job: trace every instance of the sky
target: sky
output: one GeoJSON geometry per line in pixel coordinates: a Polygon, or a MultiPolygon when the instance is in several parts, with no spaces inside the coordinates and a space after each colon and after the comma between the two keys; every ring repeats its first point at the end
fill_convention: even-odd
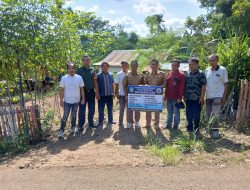
{"type": "Polygon", "coordinates": [[[134,31],[138,34],[142,36],[146,36],[149,32],[147,27],[144,21],[147,16],[155,14],[163,14],[164,24],[167,27],[172,27],[176,28],[183,27],[187,16],[191,16],[193,18],[206,13],[206,11],[200,8],[197,0],[67,0],[65,7],[72,7],[72,9],[86,11],[95,12],[98,17],[101,17],[106,20],[109,20],[111,25],[120,24],[124,26],[125,31],[129,32],[134,31]]]}

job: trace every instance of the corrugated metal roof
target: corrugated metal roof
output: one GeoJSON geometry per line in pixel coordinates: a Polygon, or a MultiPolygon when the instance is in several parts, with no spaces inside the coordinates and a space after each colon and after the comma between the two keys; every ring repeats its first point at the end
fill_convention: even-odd
{"type": "MultiPolygon", "coordinates": [[[[124,61],[131,62],[133,60],[137,59],[139,55],[136,51],[137,50],[113,50],[107,57],[103,59],[100,63],[103,62],[108,62],[110,66],[121,66],[121,62],[124,61]]],[[[96,63],[95,65],[97,65],[96,63]]]]}
{"type": "MultiPolygon", "coordinates": [[[[185,72],[189,70],[189,64],[187,63],[180,63],[179,71],[180,70],[185,72]]],[[[166,64],[162,64],[161,67],[162,70],[171,71],[172,69],[171,63],[164,63],[166,64]]]]}

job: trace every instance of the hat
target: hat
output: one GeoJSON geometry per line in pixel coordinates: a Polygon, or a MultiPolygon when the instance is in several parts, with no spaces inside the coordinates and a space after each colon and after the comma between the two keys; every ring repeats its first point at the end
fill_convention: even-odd
{"type": "Polygon", "coordinates": [[[184,109],[185,108],[185,104],[181,101],[181,102],[178,103],[178,101],[175,105],[175,107],[178,109],[184,109]]]}

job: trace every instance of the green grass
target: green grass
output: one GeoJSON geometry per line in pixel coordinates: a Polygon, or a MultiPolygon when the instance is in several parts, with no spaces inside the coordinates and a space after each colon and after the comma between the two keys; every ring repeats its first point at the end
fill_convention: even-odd
{"type": "Polygon", "coordinates": [[[171,145],[167,145],[163,147],[159,147],[155,145],[152,145],[151,147],[150,145],[148,149],[150,153],[157,156],[162,160],[168,165],[174,165],[178,163],[181,159],[181,154],[182,154],[179,148],[171,145]]]}
{"type": "Polygon", "coordinates": [[[174,165],[178,164],[181,160],[181,159],[185,157],[185,154],[191,154],[201,152],[205,150],[205,146],[206,146],[205,142],[202,140],[196,140],[194,136],[192,135],[189,136],[181,134],[177,138],[172,141],[167,142],[169,143],[164,143],[161,139],[155,136],[148,134],[150,135],[148,135],[144,137],[144,141],[148,146],[148,151],[152,154],[157,156],[167,164],[170,165],[174,165]]]}

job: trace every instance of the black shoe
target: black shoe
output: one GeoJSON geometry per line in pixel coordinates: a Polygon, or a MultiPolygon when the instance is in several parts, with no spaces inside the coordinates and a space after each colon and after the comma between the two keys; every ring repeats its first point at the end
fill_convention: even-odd
{"type": "Polygon", "coordinates": [[[178,130],[178,126],[174,126],[173,129],[178,130]]]}
{"type": "Polygon", "coordinates": [[[165,128],[165,129],[169,129],[170,131],[171,128],[172,127],[167,125],[165,128]]]}
{"type": "Polygon", "coordinates": [[[188,128],[187,127],[187,132],[193,132],[193,130],[188,128]]]}
{"type": "Polygon", "coordinates": [[[98,125],[91,124],[93,125],[89,125],[90,128],[98,128],[99,123],[98,125]]]}
{"type": "Polygon", "coordinates": [[[77,132],[80,133],[84,131],[84,128],[82,127],[78,127],[77,132]]]}
{"type": "MultiPolygon", "coordinates": [[[[98,123],[96,127],[96,128],[100,126],[103,126],[103,123],[98,123]]],[[[94,126],[93,128],[95,128],[94,126]]]]}
{"type": "Polygon", "coordinates": [[[112,121],[113,122],[108,122],[109,125],[113,125],[114,124],[115,126],[116,122],[112,121]]]}

